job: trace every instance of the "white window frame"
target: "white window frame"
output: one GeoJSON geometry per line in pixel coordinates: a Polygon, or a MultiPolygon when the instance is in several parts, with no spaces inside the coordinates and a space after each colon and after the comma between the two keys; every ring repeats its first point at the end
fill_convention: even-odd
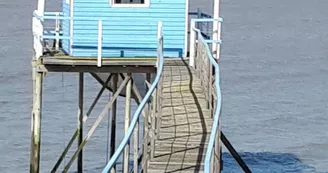
{"type": "Polygon", "coordinates": [[[135,4],[129,3],[131,4],[127,3],[125,4],[123,3],[119,4],[115,3],[115,0],[110,0],[110,3],[111,7],[115,7],[126,8],[148,8],[150,5],[150,0],[144,0],[144,4],[135,4]]]}

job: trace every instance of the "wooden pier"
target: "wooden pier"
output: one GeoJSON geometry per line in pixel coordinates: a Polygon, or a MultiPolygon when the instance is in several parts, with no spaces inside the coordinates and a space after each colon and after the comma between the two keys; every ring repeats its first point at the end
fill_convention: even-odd
{"type": "MultiPolygon", "coordinates": [[[[44,79],[47,73],[65,72],[78,74],[79,79],[77,83],[78,99],[77,127],[71,138],[53,167],[49,172],[68,172],[75,161],[77,162],[77,173],[84,173],[83,161],[87,156],[83,154],[83,150],[105,116],[110,116],[108,125],[110,130],[107,135],[108,144],[106,153],[107,163],[101,173],[131,172],[156,173],[182,172],[187,173],[219,173],[222,169],[221,151],[224,144],[245,172],[250,171],[221,131],[221,108],[222,104],[218,61],[220,56],[221,32],[221,23],[223,19],[219,17],[219,0],[215,0],[215,9],[214,19],[206,18],[192,19],[190,25],[189,50],[187,43],[189,17],[187,12],[189,0],[179,4],[183,6],[177,12],[182,19],[176,19],[181,27],[177,27],[168,22],[165,27],[174,28],[174,32],[168,31],[164,42],[163,25],[161,20],[157,21],[157,31],[152,27],[144,28],[141,37],[135,37],[131,42],[129,33],[124,26],[130,22],[123,20],[116,26],[122,29],[112,30],[112,22],[110,17],[105,19],[101,17],[89,18],[84,16],[83,12],[74,17],[74,1],[65,1],[63,13],[44,13],[45,0],[39,0],[38,7],[33,16],[34,56],[32,63],[33,71],[33,107],[32,112],[30,173],[46,172],[40,169],[41,128],[42,124],[42,91],[44,79]],[[87,112],[84,106],[84,75],[90,73],[102,86],[87,112]],[[84,125],[105,90],[109,90],[111,94],[110,99],[99,116],[95,120],[86,134],[84,125]],[[116,99],[120,96],[125,97],[124,134],[118,134],[116,124],[118,104],[116,99]],[[204,38],[204,32],[195,25],[203,22],[212,23],[213,27],[212,39],[204,38]],[[56,20],[56,27],[54,31],[44,30],[44,19],[56,20]],[[83,31],[74,29],[80,27],[79,22],[85,22],[90,23],[90,28],[83,26],[83,31]],[[77,148],[71,156],[67,156],[73,144],[77,140],[77,148]],[[122,33],[125,40],[116,40],[113,47],[113,37],[122,33]],[[138,105],[136,110],[131,111],[131,99],[135,100],[138,105]],[[118,136],[124,136],[119,145],[115,145],[118,136]],[[63,160],[68,157],[69,160],[60,171],[63,160]],[[53,43],[54,47],[48,46],[49,42],[53,43]],[[88,37],[89,32],[95,34],[88,37]],[[124,45],[118,48],[116,44],[124,45]],[[65,27],[61,32],[60,26],[65,27]],[[145,40],[140,39],[149,35],[145,40]],[[118,167],[117,162],[123,163],[118,167]],[[149,47],[142,47],[143,43],[149,47]],[[179,37],[175,34],[179,31],[179,37]]],[[[107,2],[96,7],[103,8],[103,14],[112,14],[115,8],[108,8],[107,2]]],[[[118,4],[112,0],[110,5],[114,7],[119,6],[126,7],[134,4],[118,4]]],[[[79,8],[83,9],[95,3],[83,1],[79,8]]],[[[167,8],[167,2],[158,2],[161,7],[152,12],[167,8]]],[[[140,1],[137,7],[149,5],[149,1],[140,1]]],[[[147,17],[149,26],[154,26],[152,19],[147,17]]],[[[160,16],[167,20],[171,16],[160,16]]]]}

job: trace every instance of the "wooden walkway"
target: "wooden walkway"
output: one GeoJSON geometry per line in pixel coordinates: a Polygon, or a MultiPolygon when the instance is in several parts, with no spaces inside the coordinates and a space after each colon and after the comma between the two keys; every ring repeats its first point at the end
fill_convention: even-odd
{"type": "Polygon", "coordinates": [[[209,138],[212,122],[210,115],[210,110],[207,109],[204,90],[201,85],[200,80],[194,73],[194,69],[189,67],[187,66],[165,66],[163,77],[163,88],[162,115],[161,124],[159,130],[159,137],[155,143],[155,151],[154,158],[150,159],[150,162],[148,172],[153,173],[160,173],[177,172],[190,173],[203,172],[203,170],[206,148],[209,138]]]}

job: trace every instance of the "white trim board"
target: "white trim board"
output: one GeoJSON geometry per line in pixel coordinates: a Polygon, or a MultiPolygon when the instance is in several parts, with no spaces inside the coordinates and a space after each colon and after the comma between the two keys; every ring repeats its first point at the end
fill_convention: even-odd
{"type": "Polygon", "coordinates": [[[185,57],[187,57],[188,47],[188,32],[189,26],[188,28],[189,20],[189,0],[186,0],[185,17],[185,41],[184,45],[185,43],[184,49],[185,49],[183,57],[187,58],[185,57]]]}

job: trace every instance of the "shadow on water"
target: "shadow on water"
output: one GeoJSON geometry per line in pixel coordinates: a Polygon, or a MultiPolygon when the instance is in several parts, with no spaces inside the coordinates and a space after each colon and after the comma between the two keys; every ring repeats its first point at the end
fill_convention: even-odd
{"type": "MultiPolygon", "coordinates": [[[[257,173],[320,173],[316,172],[315,168],[310,165],[303,163],[296,155],[288,153],[283,153],[261,152],[256,153],[246,152],[239,152],[239,153],[251,170],[252,172],[257,173]]],[[[230,154],[225,151],[222,156],[223,160],[223,169],[222,173],[241,173],[242,171],[238,164],[230,154]]]]}

